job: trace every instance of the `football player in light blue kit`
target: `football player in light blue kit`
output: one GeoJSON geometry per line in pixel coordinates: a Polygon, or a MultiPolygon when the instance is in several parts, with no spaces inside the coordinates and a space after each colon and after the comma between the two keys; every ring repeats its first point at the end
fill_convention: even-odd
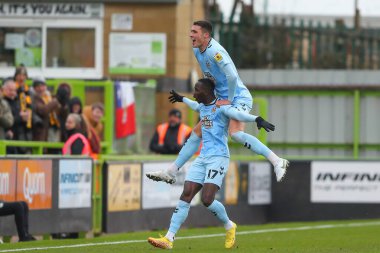
{"type": "MultiPolygon", "coordinates": [[[[239,76],[236,68],[232,60],[224,48],[216,41],[211,37],[212,29],[211,23],[207,21],[195,21],[192,26],[190,36],[195,56],[203,72],[205,77],[215,81],[215,94],[221,99],[216,105],[232,104],[235,110],[245,112],[248,114],[252,107],[252,97],[249,91],[242,82],[239,76]]],[[[279,157],[255,137],[244,132],[244,123],[231,119],[229,125],[229,133],[233,140],[240,143],[255,153],[262,155],[270,161],[274,167],[277,181],[281,181],[285,175],[289,162],[279,157]]],[[[191,135],[181,150],[178,157],[175,161],[168,169],[151,173],[147,176],[153,180],[171,183],[175,182],[175,176],[178,170],[194,155],[198,148],[202,137],[199,123],[193,130],[191,135]]],[[[259,130],[261,128],[258,121],[259,130]]]]}
{"type": "Polygon", "coordinates": [[[203,144],[199,157],[192,164],[186,175],[184,188],[178,204],[172,216],[169,229],[165,237],[157,238],[148,238],[148,242],[156,247],[164,249],[172,249],[175,235],[187,217],[193,197],[203,188],[201,198],[202,203],[223,223],[226,230],[225,248],[232,248],[235,242],[236,224],[230,220],[222,203],[214,199],[215,195],[220,188],[224,177],[228,170],[229,165],[228,130],[229,118],[246,122],[259,122],[268,131],[274,131],[274,126],[260,117],[238,111],[232,105],[216,106],[218,100],[215,96],[214,91],[215,86],[212,80],[205,78],[198,81],[195,86],[194,95],[196,102],[182,96],[172,91],[178,97],[191,108],[200,113],[202,138],[203,144]]]}

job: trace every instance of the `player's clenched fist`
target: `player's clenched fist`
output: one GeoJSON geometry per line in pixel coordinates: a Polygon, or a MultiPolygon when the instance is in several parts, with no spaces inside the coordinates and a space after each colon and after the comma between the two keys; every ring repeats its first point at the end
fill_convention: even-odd
{"type": "Polygon", "coordinates": [[[268,122],[261,117],[260,116],[256,118],[257,127],[260,131],[261,128],[264,128],[267,132],[272,131],[276,130],[275,129],[275,126],[272,124],[268,122]]]}

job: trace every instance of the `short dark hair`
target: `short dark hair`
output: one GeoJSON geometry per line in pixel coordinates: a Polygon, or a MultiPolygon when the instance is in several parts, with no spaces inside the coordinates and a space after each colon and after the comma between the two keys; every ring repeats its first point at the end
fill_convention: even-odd
{"type": "Polygon", "coordinates": [[[215,88],[215,83],[212,79],[206,78],[201,78],[203,79],[199,79],[198,82],[202,83],[204,85],[208,88],[210,92],[213,92],[215,88]]]}
{"type": "Polygon", "coordinates": [[[181,119],[182,116],[181,111],[180,111],[177,109],[173,109],[169,111],[169,116],[174,116],[180,119],[181,119]]]}
{"type": "Polygon", "coordinates": [[[210,22],[206,20],[201,20],[193,22],[193,25],[201,26],[200,27],[211,35],[213,30],[213,28],[211,22],[210,22]]]}

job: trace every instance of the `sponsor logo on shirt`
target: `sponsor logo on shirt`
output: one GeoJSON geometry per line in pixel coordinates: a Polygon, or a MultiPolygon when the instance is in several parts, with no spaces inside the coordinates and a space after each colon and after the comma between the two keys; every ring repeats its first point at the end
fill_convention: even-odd
{"type": "Polygon", "coordinates": [[[203,116],[201,122],[202,122],[202,126],[206,128],[207,129],[212,128],[213,126],[213,121],[211,120],[209,115],[205,115],[207,116],[203,116]]]}
{"type": "Polygon", "coordinates": [[[214,56],[214,59],[218,62],[220,62],[223,58],[221,54],[220,53],[216,53],[214,56]]]}

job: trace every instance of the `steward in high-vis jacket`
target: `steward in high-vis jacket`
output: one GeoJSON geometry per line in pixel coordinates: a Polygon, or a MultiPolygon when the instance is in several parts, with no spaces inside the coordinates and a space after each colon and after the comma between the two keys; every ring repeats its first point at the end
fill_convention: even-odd
{"type": "Polygon", "coordinates": [[[150,150],[157,153],[162,154],[178,154],[178,153],[191,133],[192,129],[188,126],[182,123],[181,119],[182,116],[180,110],[174,109],[169,112],[169,118],[168,122],[158,125],[155,133],[151,140],[150,145],[150,150]]]}

